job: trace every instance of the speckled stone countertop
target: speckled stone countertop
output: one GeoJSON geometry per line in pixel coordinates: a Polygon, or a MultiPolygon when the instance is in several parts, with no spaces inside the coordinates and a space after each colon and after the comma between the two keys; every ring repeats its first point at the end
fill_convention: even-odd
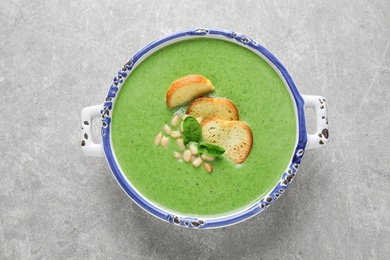
{"type": "Polygon", "coordinates": [[[388,259],[390,252],[390,173],[388,168],[390,161],[390,47],[390,2],[384,0],[326,1],[150,1],[54,1],[1,1],[0,6],[0,83],[3,103],[0,124],[0,259],[388,259]],[[151,41],[169,33],[195,27],[213,27],[230,29],[250,36],[272,51],[285,65],[303,94],[321,95],[327,98],[330,140],[327,146],[306,152],[298,174],[289,188],[269,209],[244,222],[227,228],[211,230],[191,230],[167,224],[146,213],[130,200],[117,184],[104,159],[84,156],[80,148],[80,112],[84,107],[101,103],[116,72],[136,51],[151,41]]]}

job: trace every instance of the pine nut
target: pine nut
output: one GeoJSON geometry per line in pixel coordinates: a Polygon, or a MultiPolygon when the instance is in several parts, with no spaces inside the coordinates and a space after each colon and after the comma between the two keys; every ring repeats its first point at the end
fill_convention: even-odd
{"type": "Polygon", "coordinates": [[[182,134],[184,131],[183,122],[184,122],[183,120],[180,124],[180,129],[179,129],[182,134]]]}
{"type": "Polygon", "coordinates": [[[176,142],[180,150],[185,150],[186,148],[183,142],[183,139],[182,138],[178,138],[177,140],[176,138],[176,142]]]}
{"type": "Polygon", "coordinates": [[[154,142],[155,146],[159,145],[161,141],[162,137],[162,132],[160,131],[156,136],[154,140],[154,142]]]}
{"type": "Polygon", "coordinates": [[[171,133],[171,137],[176,139],[181,137],[183,135],[178,131],[172,131],[171,133]]]}
{"type": "Polygon", "coordinates": [[[205,169],[208,173],[211,173],[213,170],[212,165],[208,163],[205,162],[203,165],[205,169]]]}
{"type": "Polygon", "coordinates": [[[215,157],[206,155],[204,154],[202,154],[202,156],[201,156],[203,160],[208,161],[212,161],[216,158],[215,157]]]}
{"type": "Polygon", "coordinates": [[[191,143],[189,146],[189,148],[192,154],[196,155],[197,153],[198,155],[198,148],[196,144],[197,143],[191,143]]]}
{"type": "Polygon", "coordinates": [[[190,162],[192,154],[191,154],[190,150],[186,149],[183,154],[183,160],[186,162],[190,162]]]}
{"type": "Polygon", "coordinates": [[[164,130],[166,133],[166,134],[170,135],[172,130],[171,129],[169,126],[170,125],[165,124],[167,125],[164,125],[164,130]]]}
{"type": "Polygon", "coordinates": [[[161,142],[161,144],[164,148],[168,146],[169,140],[169,138],[165,136],[163,136],[161,142]]]}
{"type": "Polygon", "coordinates": [[[178,153],[180,152],[175,151],[174,153],[174,157],[177,159],[181,159],[182,158],[182,154],[178,153]]]}
{"type": "Polygon", "coordinates": [[[199,124],[203,121],[203,118],[201,117],[197,117],[196,120],[197,120],[199,124]]]}
{"type": "Polygon", "coordinates": [[[171,125],[174,127],[178,126],[180,120],[180,116],[177,114],[175,114],[172,119],[171,121],[171,125]]]}
{"type": "Polygon", "coordinates": [[[183,121],[189,116],[191,115],[185,114],[183,116],[182,114],[182,119],[183,121]]]}
{"type": "Polygon", "coordinates": [[[197,168],[198,167],[202,164],[203,161],[201,157],[198,157],[192,162],[193,166],[197,168]]]}

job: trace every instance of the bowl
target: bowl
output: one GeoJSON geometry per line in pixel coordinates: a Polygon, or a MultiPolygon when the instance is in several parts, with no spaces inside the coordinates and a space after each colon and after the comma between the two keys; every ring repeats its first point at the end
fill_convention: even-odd
{"type": "MultiPolygon", "coordinates": [[[[301,94],[285,67],[271,52],[250,37],[232,31],[212,28],[199,28],[177,32],[151,42],[132,56],[116,74],[102,104],[84,108],[81,113],[82,150],[85,155],[105,157],[114,177],[127,195],[138,205],[152,215],[171,224],[195,229],[224,227],[241,222],[265,210],[282,195],[296,175],[306,149],[322,147],[329,141],[327,109],[327,101],[321,96],[301,94]],[[227,99],[236,106],[239,116],[234,122],[245,125],[251,130],[251,148],[244,162],[234,162],[226,153],[209,162],[194,151],[189,164],[182,157],[184,148],[177,144],[183,133],[180,122],[186,117],[189,102],[172,108],[167,106],[166,93],[172,82],[188,75],[200,75],[211,81],[215,89],[205,97],[227,99]],[[315,133],[308,133],[305,112],[308,108],[315,110],[315,133]],[[101,122],[101,142],[95,142],[92,138],[92,120],[98,117],[101,122]],[[195,167],[193,162],[198,158],[200,163],[195,167]],[[160,142],[163,135],[166,143],[160,142]],[[180,137],[173,137],[172,131],[180,137]]],[[[240,138],[238,145],[245,143],[240,138]]]]}

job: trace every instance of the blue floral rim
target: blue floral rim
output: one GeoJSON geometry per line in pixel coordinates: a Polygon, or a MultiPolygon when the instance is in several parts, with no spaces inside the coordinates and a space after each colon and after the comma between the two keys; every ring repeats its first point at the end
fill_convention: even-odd
{"type": "Polygon", "coordinates": [[[291,76],[281,62],[269,51],[264,47],[252,39],[244,35],[232,31],[210,28],[207,29],[203,28],[183,31],[172,34],[152,42],[137,52],[119,71],[113,80],[106,97],[103,110],[101,111],[102,117],[102,127],[101,131],[104,150],[108,163],[114,176],[122,188],[140,207],[161,220],[178,225],[191,228],[214,228],[227,226],[241,222],[263,211],[276,201],[281,194],[288,188],[297,171],[302,159],[307,141],[306,123],[304,113],[304,101],[291,76]],[[298,133],[297,142],[290,164],[286,171],[282,174],[281,178],[269,194],[261,199],[251,207],[237,213],[226,216],[205,219],[175,215],[156,206],[147,200],[134,189],[122,172],[116,160],[111,143],[110,131],[111,119],[111,111],[118,93],[125,80],[130,74],[135,65],[151,52],[165,45],[182,40],[188,39],[194,37],[210,37],[233,41],[254,51],[265,59],[277,69],[287,84],[295,101],[296,107],[298,133]]]}

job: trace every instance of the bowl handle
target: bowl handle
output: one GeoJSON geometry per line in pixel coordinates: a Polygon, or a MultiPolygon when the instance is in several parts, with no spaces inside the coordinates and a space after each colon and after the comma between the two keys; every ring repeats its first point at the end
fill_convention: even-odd
{"type": "Polygon", "coordinates": [[[320,147],[324,145],[328,142],[329,138],[328,127],[327,104],[326,100],[322,96],[306,95],[302,95],[305,103],[305,109],[310,108],[314,109],[315,113],[316,125],[316,132],[313,134],[309,134],[307,131],[307,140],[306,149],[311,149],[320,147]]]}
{"type": "Polygon", "coordinates": [[[93,118],[100,117],[103,109],[103,104],[100,105],[97,105],[84,108],[81,112],[81,124],[82,136],[81,147],[84,155],[88,156],[103,157],[105,156],[104,152],[103,143],[95,143],[92,138],[92,122],[93,118]]]}

